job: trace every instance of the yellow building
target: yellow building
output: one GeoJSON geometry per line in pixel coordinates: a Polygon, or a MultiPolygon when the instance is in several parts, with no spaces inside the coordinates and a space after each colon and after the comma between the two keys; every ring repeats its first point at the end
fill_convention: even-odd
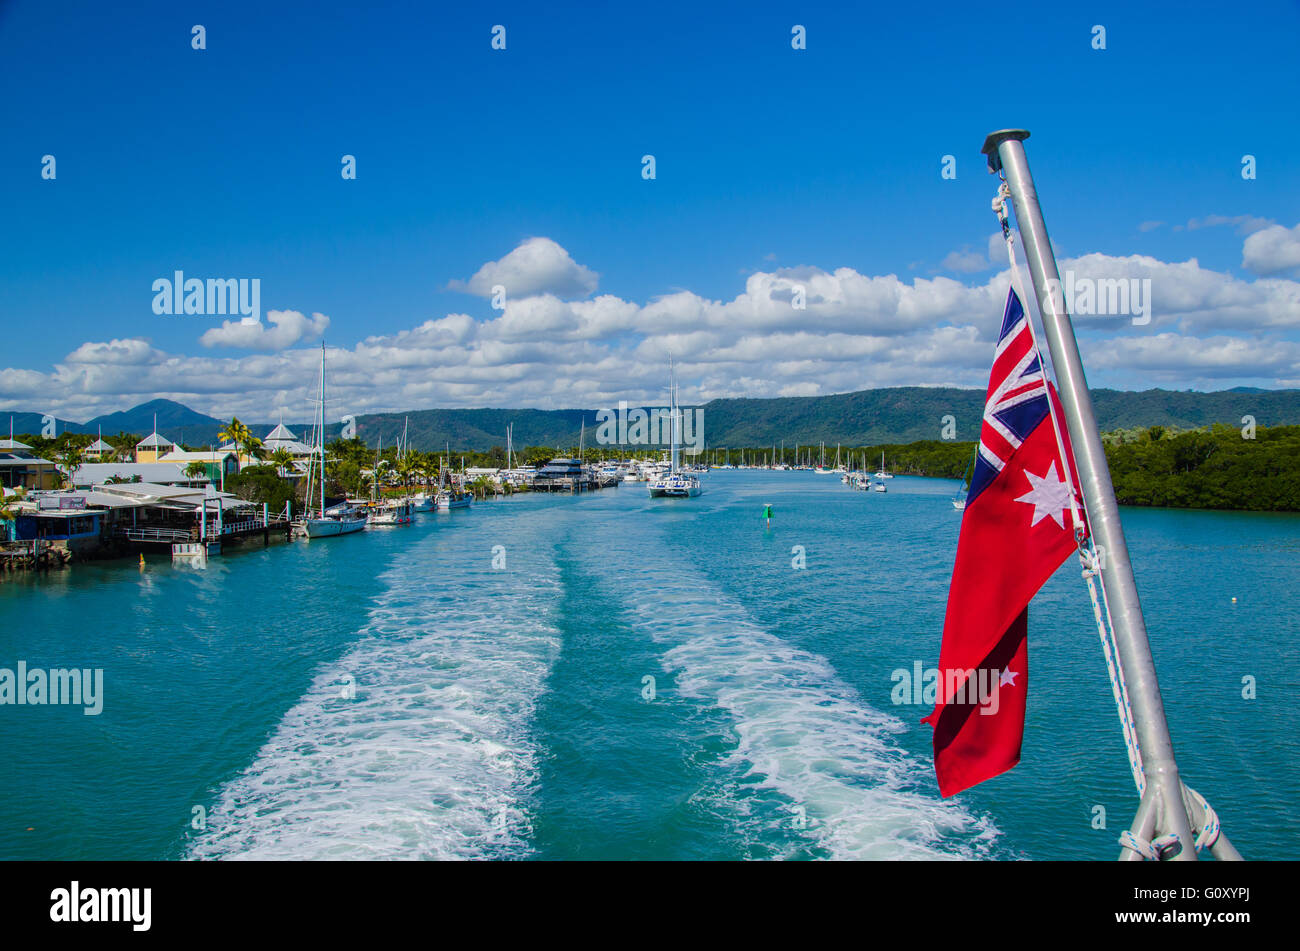
{"type": "Polygon", "coordinates": [[[134,459],[136,464],[159,462],[161,456],[175,449],[175,444],[159,434],[156,430],[135,446],[134,459]]]}

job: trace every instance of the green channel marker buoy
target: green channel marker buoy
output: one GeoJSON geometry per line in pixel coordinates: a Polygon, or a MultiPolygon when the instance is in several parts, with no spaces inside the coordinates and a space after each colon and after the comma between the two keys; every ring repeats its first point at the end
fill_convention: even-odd
{"type": "Polygon", "coordinates": [[[770,523],[772,516],[772,504],[764,504],[762,515],[766,521],[767,527],[770,527],[770,523]]]}

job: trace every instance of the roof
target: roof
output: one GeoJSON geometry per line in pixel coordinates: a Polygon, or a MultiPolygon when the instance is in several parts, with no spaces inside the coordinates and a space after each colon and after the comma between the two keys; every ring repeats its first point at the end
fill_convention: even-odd
{"type": "Polygon", "coordinates": [[[31,449],[31,447],[15,440],[6,438],[7,439],[0,439],[0,450],[27,449],[31,449]]]}
{"type": "Polygon", "coordinates": [[[175,445],[173,443],[162,436],[155,431],[143,440],[137,444],[137,448],[149,448],[175,445]]]}
{"type": "Polygon", "coordinates": [[[74,475],[76,485],[88,485],[107,482],[111,478],[131,479],[138,476],[146,483],[163,484],[175,484],[179,483],[190,485],[206,481],[205,477],[192,478],[184,475],[182,466],[174,462],[157,462],[151,463],[83,463],[74,475]]]}
{"type": "Polygon", "coordinates": [[[142,482],[96,485],[95,491],[136,499],[142,504],[165,507],[198,508],[205,498],[220,500],[223,510],[253,504],[240,499],[232,494],[212,490],[210,484],[202,488],[142,482]]]}
{"type": "Polygon", "coordinates": [[[214,463],[221,462],[235,454],[231,452],[219,450],[215,451],[188,451],[174,450],[159,457],[158,463],[170,463],[207,462],[214,463]]]}
{"type": "Polygon", "coordinates": [[[64,490],[60,491],[43,491],[29,493],[24,501],[32,504],[42,515],[63,513],[69,515],[81,514],[81,510],[73,509],[42,508],[40,504],[41,500],[56,500],[60,498],[71,498],[84,499],[86,507],[109,508],[113,509],[126,508],[139,508],[149,503],[141,500],[98,491],[64,490]]]}
{"type": "Polygon", "coordinates": [[[280,442],[297,440],[297,437],[281,422],[264,438],[263,442],[281,441],[280,442]]]}
{"type": "Polygon", "coordinates": [[[88,453],[93,452],[98,453],[115,451],[115,447],[103,441],[101,437],[87,447],[84,451],[88,453]]]}
{"type": "Polygon", "coordinates": [[[0,466],[17,466],[40,465],[53,466],[54,462],[27,454],[10,453],[0,451],[0,466]]]}
{"type": "Polygon", "coordinates": [[[304,456],[313,454],[316,450],[297,440],[285,440],[287,441],[264,442],[264,446],[269,452],[273,452],[279,449],[285,449],[295,456],[304,456]]]}

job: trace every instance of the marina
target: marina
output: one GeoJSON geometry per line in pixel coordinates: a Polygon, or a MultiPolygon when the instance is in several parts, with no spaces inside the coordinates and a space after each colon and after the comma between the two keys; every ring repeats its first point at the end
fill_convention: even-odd
{"type": "Polygon", "coordinates": [[[1300,207],[1294,187],[1297,5],[1274,2],[1226,16],[1185,5],[930,7],[673,5],[314,7],[309,17],[235,0],[216,10],[74,4],[71,11],[22,2],[3,6],[8,158],[0,255],[0,746],[0,857],[14,872],[0,909],[21,939],[27,931],[339,942],[427,922],[431,894],[473,919],[496,920],[506,892],[482,887],[472,863],[499,862],[664,920],[663,864],[731,909],[819,908],[826,874],[866,880],[871,938],[930,941],[930,932],[1155,936],[1245,942],[1283,892],[1264,863],[1300,860],[1300,740],[1293,729],[1300,648],[1300,207]],[[766,894],[717,863],[796,862],[766,894]],[[1109,120],[1081,138],[1079,108],[1109,120]],[[353,899],[320,913],[320,894],[353,899]]]}
{"type": "MultiPolygon", "coordinates": [[[[0,586],[0,647],[9,658],[74,656],[106,671],[102,714],[13,719],[8,734],[16,746],[46,751],[11,763],[9,791],[0,800],[0,854],[8,858],[173,858],[242,855],[270,858],[683,858],[946,857],[1113,859],[1116,831],[1091,828],[1094,804],[1121,815],[1133,798],[1121,743],[1095,741],[1113,710],[1078,574],[1059,571],[1035,601],[1037,677],[1022,766],[949,802],[934,792],[924,705],[894,703],[897,671],[932,663],[960,518],[949,503],[957,481],[896,476],[887,497],[866,498],[812,472],[713,471],[707,492],[687,506],[658,506],[643,492],[595,492],[572,498],[529,492],[474,506],[469,518],[418,517],[414,527],[316,544],[249,546],[194,572],[147,553],[144,571],[126,562],[89,562],[76,570],[14,576],[0,586]],[[889,538],[893,578],[861,578],[860,559],[889,538]],[[113,729],[120,753],[87,762],[81,753],[101,729],[113,729]],[[179,671],[152,661],[162,651],[186,657],[179,671]],[[201,805],[209,831],[190,829],[190,808],[201,805]],[[582,710],[604,709],[603,729],[592,731],[582,710]],[[504,545],[507,567],[494,570],[492,546],[504,545]],[[806,550],[806,568],[791,568],[793,545],[806,550]],[[655,700],[644,700],[644,676],[655,677],[655,700]],[[351,682],[357,699],[347,707],[339,694],[351,682]],[[805,807],[805,827],[793,826],[794,806],[805,807]],[[316,599],[317,590],[347,592],[347,598],[316,599]],[[240,633],[255,616],[259,636],[240,633]]],[[[1241,699],[1241,677],[1292,651],[1287,642],[1300,617],[1288,590],[1300,529],[1298,515],[1128,509],[1125,516],[1171,718],[1188,770],[1232,826],[1233,842],[1253,856],[1297,856],[1300,839],[1268,784],[1300,784],[1285,692],[1241,699]]]]}

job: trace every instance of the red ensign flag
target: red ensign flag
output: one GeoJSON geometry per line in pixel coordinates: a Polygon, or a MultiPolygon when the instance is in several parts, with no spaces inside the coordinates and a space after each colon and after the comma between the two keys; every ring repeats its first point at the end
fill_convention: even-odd
{"type": "Polygon", "coordinates": [[[1079,484],[1056,392],[1045,378],[1021,302],[1010,290],[990,378],[979,447],[964,512],[944,624],[935,712],[922,721],[932,724],[935,767],[941,794],[946,798],[1014,767],[1020,759],[1027,691],[1027,607],[1034,594],[1077,547],[1070,495],[1049,411],[1050,398],[1061,427],[1073,485],[1079,484]]]}

